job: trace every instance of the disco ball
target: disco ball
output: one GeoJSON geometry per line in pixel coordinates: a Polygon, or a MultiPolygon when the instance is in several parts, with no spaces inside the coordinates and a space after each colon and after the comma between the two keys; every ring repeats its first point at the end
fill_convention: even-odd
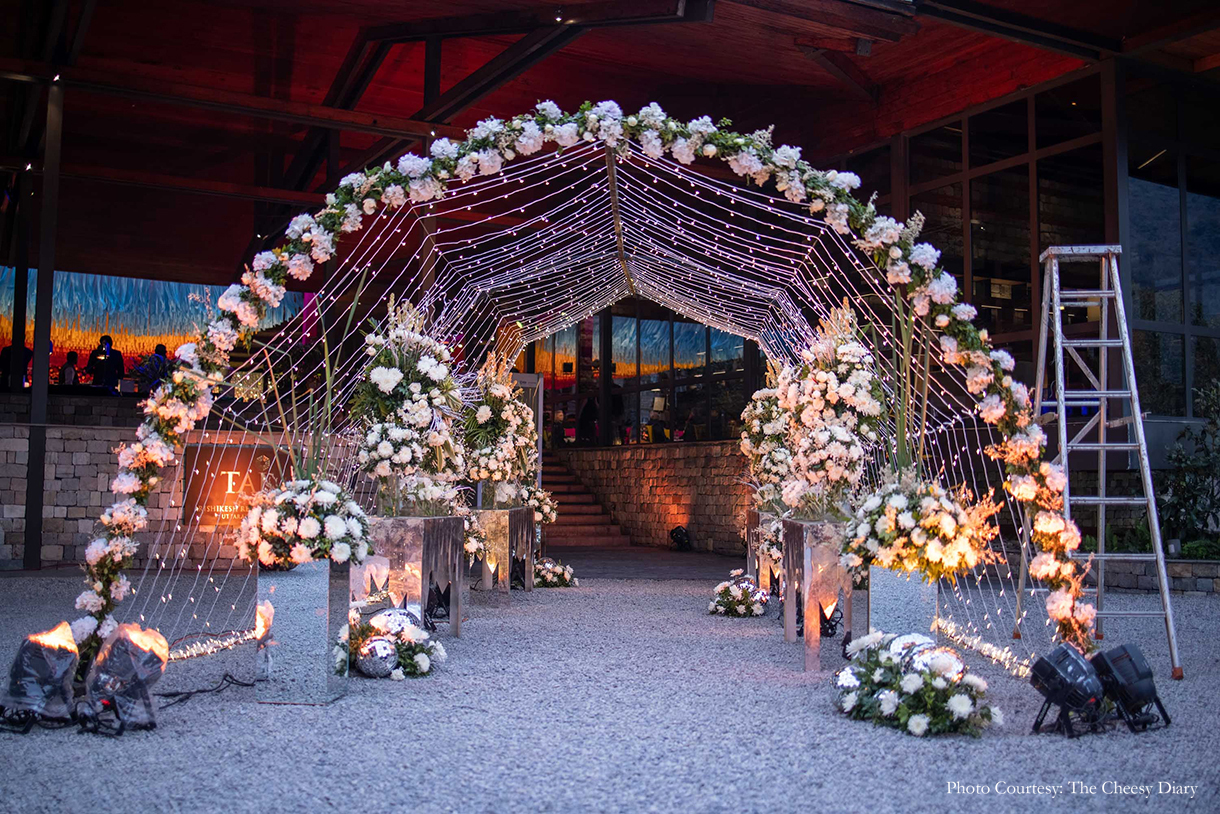
{"type": "Polygon", "coordinates": [[[425,628],[417,605],[409,605],[402,608],[391,608],[380,610],[369,619],[369,623],[380,630],[388,632],[396,632],[403,629],[408,624],[421,629],[425,628]]]}
{"type": "Polygon", "coordinates": [[[920,647],[909,656],[909,666],[913,669],[921,671],[932,670],[933,661],[944,661],[943,669],[936,671],[940,674],[958,678],[965,671],[965,666],[958,653],[949,647],[920,647]]]}
{"type": "Polygon", "coordinates": [[[364,643],[357,654],[356,665],[358,670],[363,674],[371,678],[383,678],[389,676],[398,664],[398,652],[394,641],[388,637],[379,636],[371,638],[364,643]]]}
{"type": "Polygon", "coordinates": [[[889,651],[893,656],[905,659],[919,649],[930,646],[935,647],[935,641],[931,638],[922,634],[912,633],[896,637],[889,645],[889,651]]]}

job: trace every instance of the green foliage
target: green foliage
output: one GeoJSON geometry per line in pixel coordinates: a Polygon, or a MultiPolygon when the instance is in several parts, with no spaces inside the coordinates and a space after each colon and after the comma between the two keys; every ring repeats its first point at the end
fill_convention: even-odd
{"type": "Polygon", "coordinates": [[[1220,540],[1214,539],[1200,539],[1185,543],[1182,547],[1182,557],[1188,559],[1215,559],[1220,560],[1220,540]]]}
{"type": "Polygon", "coordinates": [[[1162,482],[1159,511],[1162,522],[1178,536],[1196,538],[1213,536],[1220,525],[1220,382],[1214,382],[1196,391],[1195,412],[1206,420],[1202,427],[1185,429],[1167,456],[1170,467],[1162,482]]]}

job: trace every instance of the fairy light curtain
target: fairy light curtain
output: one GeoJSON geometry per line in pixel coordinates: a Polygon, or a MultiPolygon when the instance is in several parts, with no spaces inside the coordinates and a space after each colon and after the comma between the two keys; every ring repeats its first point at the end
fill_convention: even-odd
{"type": "MultiPolygon", "coordinates": [[[[757,341],[770,359],[797,360],[819,318],[846,298],[856,311],[892,392],[896,347],[884,274],[807,206],[706,176],[672,160],[651,156],[633,142],[614,154],[598,143],[582,143],[564,150],[518,159],[495,174],[452,185],[444,198],[382,211],[347,239],[348,251],[331,269],[312,309],[294,315],[271,341],[234,372],[292,368],[298,381],[319,375],[323,325],[337,372],[339,404],[350,396],[363,363],[363,316],[382,313],[387,297],[408,298],[430,316],[433,333],[450,343],[468,374],[492,347],[515,356],[525,345],[569,326],[634,293],[711,326],[757,341]],[[343,331],[350,308],[358,315],[343,331]]],[[[202,526],[198,517],[163,520],[154,531],[134,600],[119,609],[128,619],[159,628],[183,656],[206,650],[253,627],[252,569],[230,558],[227,528],[202,526]]],[[[1024,639],[1012,641],[1022,516],[1016,502],[1006,502],[1005,540],[995,542],[1002,562],[942,592],[941,618],[950,634],[1018,671],[1050,643],[1051,631],[1041,601],[1025,601],[1024,639]]],[[[929,410],[928,459],[945,485],[965,484],[1004,502],[1004,471],[982,451],[1001,438],[975,415],[976,399],[963,387],[961,372],[945,369],[936,356],[929,410]]],[[[192,470],[179,465],[174,492],[157,496],[171,516],[180,511],[184,494],[229,447],[277,441],[301,444],[311,433],[306,421],[282,421],[270,401],[220,403],[192,434],[192,470]]],[[[336,451],[331,458],[332,476],[371,503],[371,489],[357,473],[354,441],[358,429],[342,414],[335,422],[336,451]]],[[[879,478],[887,469],[884,441],[869,476],[879,478]]],[[[936,339],[921,322],[916,340],[936,348],[936,339]]]]}

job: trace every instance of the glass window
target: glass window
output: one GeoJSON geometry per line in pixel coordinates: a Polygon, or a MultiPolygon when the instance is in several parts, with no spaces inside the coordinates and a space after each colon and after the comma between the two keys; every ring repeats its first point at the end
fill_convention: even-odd
{"type": "Polygon", "coordinates": [[[543,384],[544,390],[550,390],[554,387],[553,360],[554,336],[535,341],[535,372],[543,376],[543,384]]]}
{"type": "Polygon", "coordinates": [[[1178,134],[1177,119],[1177,107],[1174,88],[1159,80],[1132,74],[1128,77],[1126,105],[1128,122],[1133,133],[1139,133],[1176,139],[1178,134]]]}
{"type": "Polygon", "coordinates": [[[941,265],[957,278],[960,284],[963,279],[962,185],[958,182],[947,186],[913,195],[910,200],[911,213],[920,212],[927,218],[919,240],[928,242],[941,251],[941,265]]]}
{"type": "Polygon", "coordinates": [[[559,331],[554,335],[555,345],[555,388],[564,392],[573,392],[576,381],[577,343],[577,326],[570,326],[559,331]]]}
{"type": "Polygon", "coordinates": [[[639,410],[641,429],[641,443],[664,443],[672,440],[672,429],[669,422],[670,406],[668,402],[668,391],[659,389],[640,391],[639,396],[639,410]]]}
{"type": "MultiPolygon", "coordinates": [[[[1037,164],[1037,181],[1039,232],[1039,254],[1049,246],[1096,245],[1105,243],[1103,163],[1101,144],[1087,147],[1042,159],[1037,164]]],[[[1100,284],[1097,264],[1067,263],[1060,266],[1061,286],[1070,289],[1094,289],[1100,284]]],[[[1095,320],[1099,318],[1098,309],[1072,309],[1064,313],[1069,321],[1095,320]]]]}
{"type": "Polygon", "coordinates": [[[674,336],[673,341],[674,367],[678,378],[697,377],[703,375],[707,351],[706,327],[702,324],[683,321],[676,317],[673,324],[674,336]]]}
{"type": "Polygon", "coordinates": [[[848,170],[857,174],[861,178],[860,197],[866,199],[875,192],[880,197],[889,195],[891,191],[891,151],[889,145],[847,158],[846,165],[848,170]]]}
{"type": "Polygon", "coordinates": [[[1028,327],[1032,323],[1030,286],[1031,274],[1028,165],[1022,165],[971,180],[971,236],[973,291],[973,302],[979,311],[979,324],[989,328],[995,334],[1028,327]]]}
{"type": "Polygon", "coordinates": [[[1095,133],[1101,131],[1101,99],[1100,76],[1096,74],[1085,78],[1050,89],[1035,96],[1035,119],[1037,146],[1041,148],[1095,133]]]}
{"type": "Polygon", "coordinates": [[[911,137],[908,146],[911,183],[917,184],[953,174],[962,170],[961,123],[954,122],[922,134],[911,137]]]}
{"type": "Polygon", "coordinates": [[[670,331],[668,319],[642,319],[639,324],[640,336],[640,370],[641,382],[650,383],[669,379],[670,369],[670,331]]]}
{"type": "Polygon", "coordinates": [[[1220,94],[1213,90],[1207,92],[1192,88],[1185,90],[1182,101],[1182,109],[1184,133],[1184,139],[1194,146],[1206,147],[1214,150],[1220,150],[1220,94]]]}
{"type": "Polygon", "coordinates": [[[637,357],[637,324],[634,316],[613,315],[613,332],[612,337],[613,347],[612,374],[615,382],[621,384],[633,383],[636,375],[637,357]]]}
{"type": "Polygon", "coordinates": [[[742,370],[744,362],[744,339],[733,334],[711,327],[710,334],[712,372],[716,373],[742,370]]]}
{"type": "Polygon", "coordinates": [[[745,407],[747,397],[744,381],[740,378],[710,382],[710,439],[715,440],[730,439],[739,436],[741,429],[740,416],[745,407]]]}
{"type": "Polygon", "coordinates": [[[1028,100],[1023,99],[973,115],[969,120],[969,146],[970,164],[972,168],[979,167],[1028,152],[1028,100]]]}
{"type": "Polygon", "coordinates": [[[1169,149],[1132,143],[1129,150],[1129,189],[1130,247],[1128,252],[1134,309],[1133,318],[1166,322],[1181,322],[1183,317],[1182,262],[1180,220],[1180,202],[1176,154],[1169,149]]]}
{"type": "Polygon", "coordinates": [[[1175,416],[1186,416],[1184,352],[1184,335],[1136,330],[1133,336],[1133,354],[1141,408],[1156,415],[1175,416]]]}
{"type": "Polygon", "coordinates": [[[703,383],[676,387],[675,404],[676,427],[680,432],[679,439],[683,441],[696,441],[707,440],[708,428],[708,409],[706,393],[703,383]]]}
{"type": "MultiPolygon", "coordinates": [[[[1220,380],[1220,339],[1203,336],[1196,336],[1192,338],[1193,352],[1193,386],[1196,393],[1200,389],[1220,380]]],[[[1194,417],[1199,417],[1198,409],[1194,409],[1194,417]]]]}
{"type": "Polygon", "coordinates": [[[578,374],[578,392],[583,394],[596,392],[598,388],[598,378],[600,370],[601,340],[600,315],[594,315],[578,324],[579,361],[577,366],[578,374]]]}
{"type": "Polygon", "coordinates": [[[1186,257],[1190,294],[1190,322],[1194,325],[1220,328],[1220,162],[1189,156],[1186,163],[1187,200],[1186,205],[1187,231],[1186,257]]]}

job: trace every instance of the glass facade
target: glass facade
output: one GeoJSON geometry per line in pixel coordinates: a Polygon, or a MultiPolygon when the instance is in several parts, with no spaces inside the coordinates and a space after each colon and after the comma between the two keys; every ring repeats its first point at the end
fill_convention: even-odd
{"type": "Polygon", "coordinates": [[[549,448],[565,445],[589,446],[735,439],[740,431],[740,416],[749,394],[762,385],[756,380],[763,367],[757,346],[741,337],[693,321],[648,301],[625,300],[582,322],[535,343],[532,354],[536,372],[542,373],[546,382],[544,409],[545,445],[549,448]],[[608,352],[613,362],[603,381],[601,353],[608,352]],[[604,345],[600,326],[612,326],[604,345]]]}

